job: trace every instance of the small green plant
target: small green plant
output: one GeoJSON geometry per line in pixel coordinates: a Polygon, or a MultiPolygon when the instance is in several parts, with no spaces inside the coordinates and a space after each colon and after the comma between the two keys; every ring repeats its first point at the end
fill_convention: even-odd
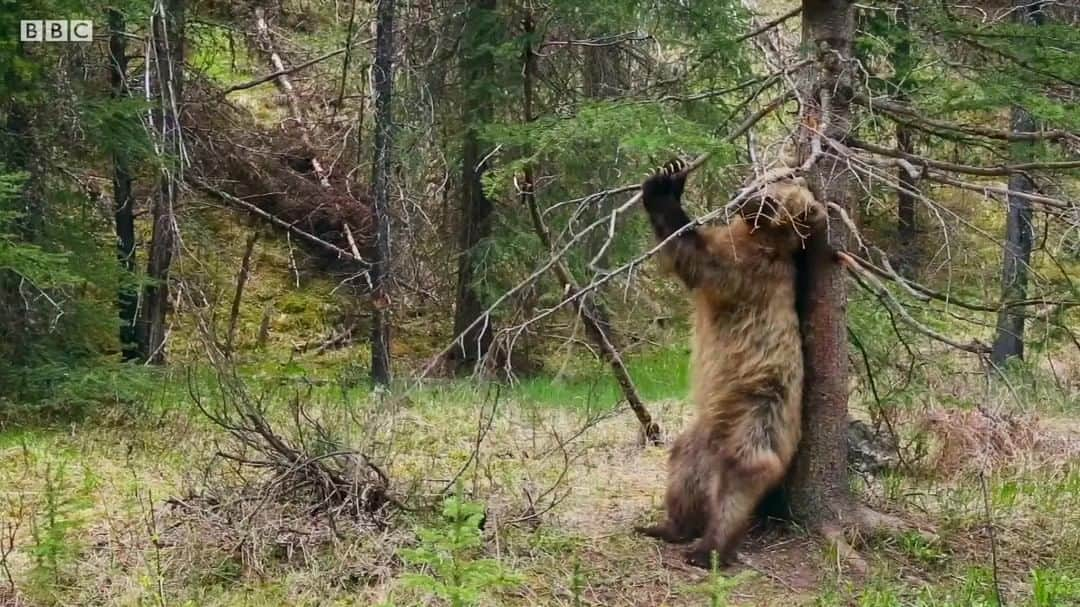
{"type": "Polygon", "coordinates": [[[88,474],[85,486],[73,495],[69,495],[65,468],[62,464],[55,467],[50,461],[45,468],[43,495],[44,502],[41,506],[40,517],[32,519],[31,533],[33,541],[31,579],[34,587],[51,596],[63,583],[68,567],[78,554],[78,543],[71,534],[83,525],[82,513],[92,505],[87,495],[93,487],[93,477],[88,474]]]}
{"type": "Polygon", "coordinates": [[[441,525],[419,530],[420,546],[402,552],[405,563],[418,572],[406,574],[405,581],[407,586],[424,591],[454,607],[466,607],[474,605],[491,593],[520,583],[518,577],[505,569],[498,560],[481,557],[483,545],[481,524],[484,519],[484,505],[451,496],[444,501],[441,525]]]}
{"type": "Polygon", "coordinates": [[[574,607],[579,607],[583,606],[582,597],[585,582],[585,578],[583,574],[580,561],[575,558],[570,586],[572,597],[572,603],[574,607]]]}
{"type": "Polygon", "coordinates": [[[712,565],[709,575],[703,582],[694,589],[697,594],[707,597],[709,607],[725,607],[729,604],[728,600],[731,593],[736,587],[755,573],[751,572],[743,572],[733,576],[725,576],[721,572],[714,552],[712,565]]]}
{"type": "Polygon", "coordinates": [[[948,559],[948,555],[942,551],[940,547],[925,537],[921,534],[914,532],[909,532],[901,535],[899,539],[901,548],[906,552],[915,558],[924,563],[932,565],[944,562],[948,559]]]}

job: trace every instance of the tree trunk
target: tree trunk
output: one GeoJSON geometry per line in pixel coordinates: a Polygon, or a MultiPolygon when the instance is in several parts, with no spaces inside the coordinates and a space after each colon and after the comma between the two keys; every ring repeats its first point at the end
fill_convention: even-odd
{"type": "Polygon", "coordinates": [[[388,212],[390,192],[391,160],[393,141],[392,106],[394,40],[393,36],[394,0],[379,0],[377,10],[377,26],[375,60],[373,72],[374,108],[374,150],[373,171],[375,238],[371,266],[372,296],[371,379],[377,385],[388,385],[391,380],[389,305],[387,277],[390,264],[390,217],[388,212]]]}
{"type": "Polygon", "coordinates": [[[485,170],[487,151],[482,148],[476,128],[491,120],[492,108],[489,87],[494,75],[494,61],[489,38],[492,34],[488,25],[493,24],[495,0],[469,2],[465,17],[466,31],[461,44],[460,64],[463,78],[464,130],[462,153],[461,204],[458,271],[454,318],[454,335],[462,335],[451,355],[451,361],[458,371],[471,368],[486,355],[492,342],[494,330],[490,322],[481,322],[469,329],[484,311],[484,305],[476,287],[479,246],[490,234],[493,206],[483,191],[482,178],[485,170]]]}
{"type": "MultiPolygon", "coordinates": [[[[120,323],[119,338],[123,360],[127,361],[140,358],[136,335],[136,316],[138,309],[138,293],[134,283],[136,241],[133,208],[132,178],[126,151],[120,150],[113,154],[113,185],[115,230],[117,238],[117,258],[121,271],[117,296],[117,303],[120,323]]],[[[123,12],[111,7],[108,11],[110,66],[110,82],[113,99],[122,99],[128,96],[126,81],[128,60],[126,54],[126,27],[123,12]]]]}
{"type": "MultiPolygon", "coordinates": [[[[901,272],[909,276],[918,268],[921,257],[918,247],[917,237],[916,194],[919,182],[903,167],[897,167],[897,178],[901,188],[897,190],[897,211],[899,256],[898,263],[901,272]]],[[[910,8],[907,2],[899,2],[897,15],[898,25],[902,30],[902,38],[895,47],[892,59],[895,73],[893,80],[896,101],[903,103],[907,100],[911,74],[914,65],[910,39],[910,8]]],[[[912,130],[908,125],[898,122],[895,127],[895,135],[898,149],[903,153],[914,154],[915,149],[912,130]]]]}
{"type": "Polygon", "coordinates": [[[247,240],[239,272],[231,306],[224,349],[225,357],[231,357],[233,350],[244,288],[249,277],[251,269],[251,260],[259,233],[253,229],[247,240]]]}
{"type": "Polygon", "coordinates": [[[142,313],[137,326],[141,358],[155,364],[165,364],[166,319],[169,301],[169,273],[174,250],[176,224],[175,211],[184,162],[181,136],[180,115],[183,96],[184,34],[185,0],[158,0],[155,5],[152,20],[154,78],[158,86],[157,105],[153,112],[154,127],[158,134],[162,166],[159,190],[152,205],[151,214],[153,222],[147,273],[152,282],[144,288],[142,313]]]}
{"type": "MultiPolygon", "coordinates": [[[[897,167],[897,178],[901,188],[897,190],[897,216],[898,222],[899,268],[902,273],[909,276],[918,268],[921,256],[918,249],[916,214],[916,195],[918,184],[916,179],[906,170],[902,167],[897,167]]],[[[898,149],[904,153],[915,154],[912,130],[907,125],[896,123],[895,132],[898,149]]]]}
{"type": "MultiPolygon", "coordinates": [[[[1008,305],[1013,302],[1025,299],[1027,290],[1027,277],[1033,242],[1033,212],[1030,200],[1022,196],[1034,191],[1034,185],[1028,175],[1014,172],[1009,179],[1009,190],[1017,192],[1021,195],[1008,195],[1005,240],[1003,248],[1002,275],[1002,298],[991,356],[992,363],[999,366],[1011,358],[1023,359],[1025,321],[1023,307],[1008,305]]],[[[1042,5],[1025,0],[1013,0],[1014,14],[1016,22],[1031,25],[1039,25],[1043,19],[1042,5]]],[[[1035,122],[1029,112],[1020,106],[1014,106],[1011,110],[1011,130],[1027,132],[1036,130],[1035,122]]],[[[1023,162],[1031,159],[1033,146],[1031,142],[1012,142],[1010,146],[1010,162],[1023,162]]]]}
{"type": "MultiPolygon", "coordinates": [[[[848,368],[846,329],[846,285],[842,267],[834,261],[833,249],[844,249],[848,238],[845,222],[832,215],[827,230],[821,229],[809,239],[799,267],[799,310],[803,340],[805,374],[803,404],[803,438],[787,484],[792,515],[812,528],[823,530],[836,526],[851,505],[847,479],[847,412],[848,368]]],[[[810,156],[813,133],[822,128],[828,136],[844,141],[850,128],[851,67],[854,8],[849,0],[805,0],[803,4],[803,48],[817,56],[811,71],[801,83],[803,103],[799,147],[803,160],[810,156]]],[[[820,155],[807,177],[818,198],[852,210],[851,176],[843,159],[820,155]]]]}

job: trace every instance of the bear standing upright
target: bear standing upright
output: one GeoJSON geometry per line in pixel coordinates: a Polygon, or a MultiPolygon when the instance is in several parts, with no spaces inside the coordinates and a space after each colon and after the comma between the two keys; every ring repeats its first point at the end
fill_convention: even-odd
{"type": "MultiPolygon", "coordinates": [[[[689,289],[694,309],[691,372],[695,420],[674,442],[669,461],[665,522],[637,531],[675,543],[697,540],[686,555],[691,563],[708,568],[713,551],[722,563],[731,563],[756,507],[767,492],[780,484],[796,451],[800,436],[803,363],[799,325],[795,304],[795,256],[811,226],[825,217],[825,209],[799,180],[789,179],[766,185],[728,226],[690,227],[666,242],[659,252],[662,263],[675,273],[689,289]]],[[[688,171],[682,161],[672,161],[650,176],[642,185],[643,202],[658,239],[663,241],[692,222],[680,203],[688,171]]]]}

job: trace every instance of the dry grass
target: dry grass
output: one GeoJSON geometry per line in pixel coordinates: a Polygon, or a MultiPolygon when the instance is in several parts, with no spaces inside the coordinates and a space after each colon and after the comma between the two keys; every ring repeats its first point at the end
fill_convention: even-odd
{"type": "Polygon", "coordinates": [[[1080,457],[1080,427],[1074,430],[1060,424],[1056,427],[1043,425],[1036,414],[993,413],[983,409],[949,410],[937,408],[925,413],[919,426],[933,436],[936,447],[929,460],[930,467],[939,474],[951,474],[967,471],[991,470],[1009,467],[1015,470],[1036,470],[1075,461],[1080,457]]]}

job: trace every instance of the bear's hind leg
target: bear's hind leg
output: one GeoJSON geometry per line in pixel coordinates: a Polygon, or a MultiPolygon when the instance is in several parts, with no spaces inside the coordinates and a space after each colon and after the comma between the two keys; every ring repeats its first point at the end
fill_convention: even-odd
{"type": "Polygon", "coordinates": [[[709,487],[708,504],[708,523],[703,535],[688,551],[687,559],[690,564],[704,568],[712,568],[712,553],[716,553],[720,567],[735,562],[739,545],[751,523],[755,509],[766,493],[778,483],[783,475],[785,467],[777,456],[768,450],[761,450],[752,461],[733,465],[729,462],[725,465],[718,466],[709,487]]]}
{"type": "Polygon", "coordinates": [[[714,458],[707,455],[696,433],[692,429],[679,436],[674,445],[669,460],[668,483],[665,498],[666,520],[660,524],[634,528],[639,533],[671,543],[685,543],[702,536],[708,516],[705,488],[709,477],[708,471],[714,458]]]}

